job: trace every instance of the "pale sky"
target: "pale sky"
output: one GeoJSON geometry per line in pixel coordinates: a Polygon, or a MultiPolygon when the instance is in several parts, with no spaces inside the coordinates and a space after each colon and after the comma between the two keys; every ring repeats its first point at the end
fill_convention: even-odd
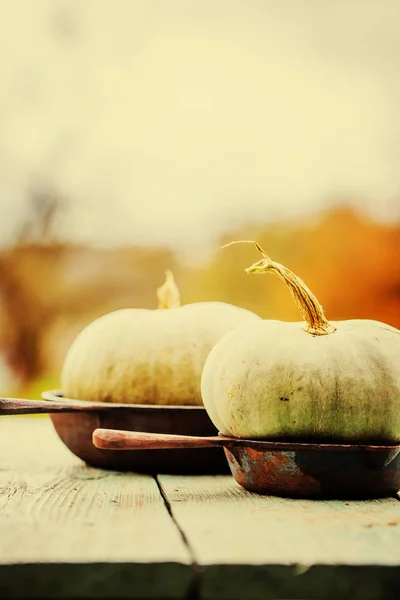
{"type": "Polygon", "coordinates": [[[399,218],[400,168],[400,2],[396,0],[279,0],[1,0],[0,9],[0,232],[3,242],[9,239],[21,217],[28,187],[48,181],[70,200],[62,234],[76,241],[109,244],[121,243],[170,244],[178,248],[198,248],[229,227],[257,218],[294,217],[322,207],[332,194],[346,193],[363,199],[365,209],[381,219],[399,218]]]}

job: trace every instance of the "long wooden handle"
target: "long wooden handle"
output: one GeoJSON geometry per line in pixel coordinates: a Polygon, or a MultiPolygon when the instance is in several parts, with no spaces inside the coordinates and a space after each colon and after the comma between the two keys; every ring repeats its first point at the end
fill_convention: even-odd
{"type": "Polygon", "coordinates": [[[49,401],[45,400],[34,400],[14,398],[0,398],[0,415],[33,414],[37,414],[83,412],[99,411],[104,410],[110,410],[110,404],[99,405],[88,403],[84,405],[74,405],[73,403],[49,401]]]}
{"type": "Polygon", "coordinates": [[[94,446],[101,449],[112,450],[130,450],[173,449],[180,449],[201,448],[219,446],[225,446],[233,443],[232,439],[220,436],[211,436],[205,437],[155,433],[105,429],[98,428],[93,432],[92,439],[94,446]]]}

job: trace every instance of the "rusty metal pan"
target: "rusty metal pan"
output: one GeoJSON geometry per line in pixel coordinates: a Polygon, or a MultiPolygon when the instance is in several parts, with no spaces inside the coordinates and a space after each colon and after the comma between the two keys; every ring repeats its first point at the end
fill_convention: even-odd
{"type": "Polygon", "coordinates": [[[261,494],[305,498],[371,498],[395,495],[400,488],[400,445],[380,446],[375,445],[298,443],[241,439],[222,436],[199,437],[153,434],[102,429],[93,432],[93,445],[106,451],[136,451],[151,450],[155,452],[162,450],[204,448],[223,448],[232,474],[238,483],[247,490],[261,494]]]}

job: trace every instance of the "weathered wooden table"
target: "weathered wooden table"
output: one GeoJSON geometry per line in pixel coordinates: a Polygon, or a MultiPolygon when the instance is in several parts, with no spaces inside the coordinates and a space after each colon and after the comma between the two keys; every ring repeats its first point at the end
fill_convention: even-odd
{"type": "Polygon", "coordinates": [[[293,599],[400,599],[400,503],[397,498],[361,502],[305,501],[256,496],[241,489],[230,476],[203,477],[151,476],[100,470],[88,467],[66,449],[57,436],[48,417],[1,417],[0,423],[0,598],[154,598],[254,600],[293,599]]]}

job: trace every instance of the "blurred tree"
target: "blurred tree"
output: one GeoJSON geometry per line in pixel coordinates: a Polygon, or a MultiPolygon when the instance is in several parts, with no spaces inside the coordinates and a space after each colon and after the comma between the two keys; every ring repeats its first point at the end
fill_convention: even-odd
{"type": "Polygon", "coordinates": [[[57,193],[53,190],[42,188],[34,188],[29,195],[25,218],[22,219],[20,227],[17,232],[15,244],[31,244],[35,242],[42,244],[48,244],[53,242],[56,229],[56,221],[62,209],[65,204],[65,200],[57,193]]]}
{"type": "MultiPolygon", "coordinates": [[[[25,216],[22,220],[14,244],[0,254],[0,301],[3,311],[3,322],[1,342],[1,348],[6,360],[23,384],[37,376],[42,370],[39,345],[41,331],[49,322],[53,316],[53,312],[50,306],[44,305],[40,296],[36,294],[29,284],[29,279],[21,277],[15,265],[15,259],[20,247],[38,243],[42,245],[50,244],[53,238],[55,221],[64,202],[56,193],[45,190],[34,190],[29,197],[25,216]]],[[[36,273],[32,272],[30,276],[35,277],[36,273]]]]}

